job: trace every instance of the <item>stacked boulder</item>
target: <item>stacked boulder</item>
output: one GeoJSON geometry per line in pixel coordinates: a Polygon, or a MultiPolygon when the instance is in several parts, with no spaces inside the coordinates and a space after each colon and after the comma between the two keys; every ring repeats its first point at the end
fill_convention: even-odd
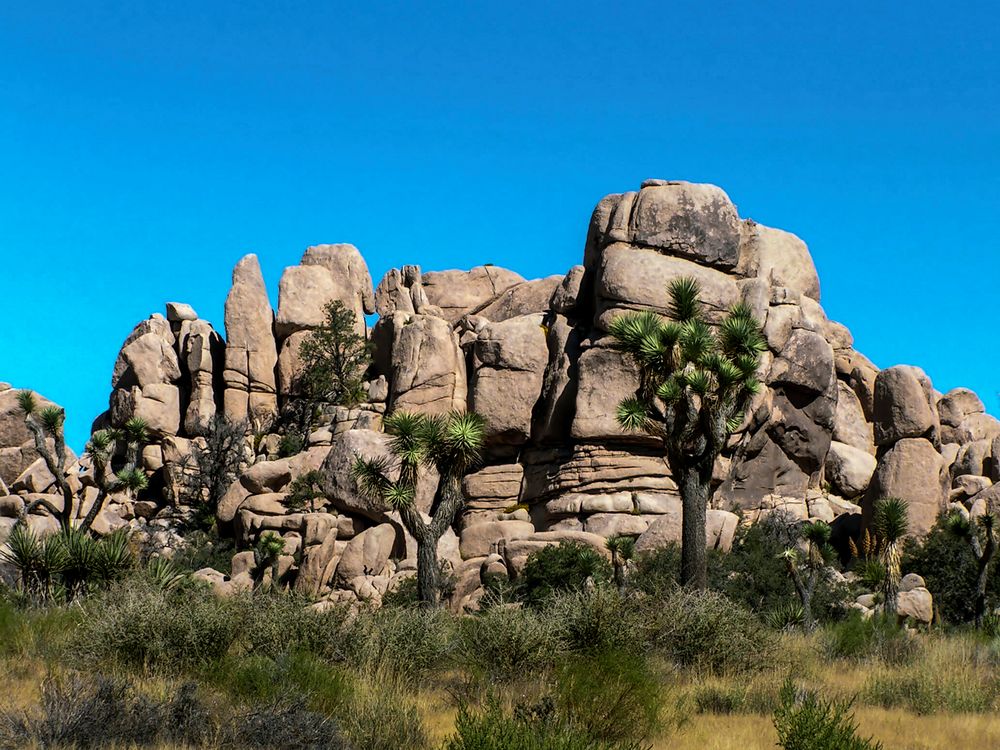
{"type": "MultiPolygon", "coordinates": [[[[438,414],[472,408],[487,420],[485,464],[465,479],[466,509],[439,545],[439,556],[455,575],[454,607],[474,606],[486,575],[518,576],[531,550],[572,539],[601,550],[610,535],[631,535],[643,551],[680,539],[680,497],[660,447],[644,435],[622,432],[615,418],[617,404],[636,390],[639,372],[614,346],[608,331],[614,317],[631,310],[669,311],[668,282],[686,275],[699,281],[709,322],[716,323],[737,302],[747,303],[763,324],[768,348],[762,358],[761,381],[766,385],[716,463],[707,544],[728,550],[739,524],[775,513],[832,523],[856,533],[877,497],[896,494],[910,501],[912,532],[924,533],[948,504],[975,515],[999,499],[1000,425],[971,391],[959,389],[940,396],[920,369],[901,365],[881,371],[853,347],[851,332],[826,316],[820,304],[820,283],[806,244],[789,233],[742,219],[724,191],[712,186],[650,179],[637,191],[605,196],[592,213],[582,262],[564,275],[532,280],[493,265],[429,273],[413,265],[390,270],[374,290],[363,256],[351,245],[312,246],[280,279],[277,312],[272,309],[257,257],[249,254],[236,265],[225,307],[225,339],[187,306],[175,303],[138,325],[126,339],[114,367],[109,411],[96,424],[120,425],[135,415],[147,420],[156,438],[142,455],[152,483],[145,498],[113,508],[121,519],[138,525],[166,522],[180,498],[184,466],[216,415],[254,421],[256,434],[247,449],[251,465],[228,489],[217,518],[247,548],[269,531],[286,540],[278,572],[295,588],[319,599],[377,601],[415,571],[415,545],[396,515],[361,495],[350,472],[355,458],[388,455],[380,418],[389,410],[438,414]],[[274,419],[294,397],[300,346],[333,300],[341,300],[373,347],[373,361],[366,375],[368,401],[355,407],[331,409],[298,455],[280,456],[274,419]],[[324,486],[310,502],[290,501],[293,481],[319,470],[324,486]],[[369,330],[365,315],[379,316],[369,330]]],[[[6,425],[4,394],[0,393],[0,474],[11,490],[34,457],[26,434],[6,425]]],[[[239,553],[230,577],[208,571],[203,576],[222,592],[248,585],[249,553],[239,553]]],[[[417,496],[418,510],[430,514],[436,478],[429,476],[417,496]]]]}

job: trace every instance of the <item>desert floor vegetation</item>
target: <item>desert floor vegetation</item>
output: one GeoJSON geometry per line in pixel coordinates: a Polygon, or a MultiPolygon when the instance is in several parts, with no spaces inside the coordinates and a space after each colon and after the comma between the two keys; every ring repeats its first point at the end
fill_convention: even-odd
{"type": "MultiPolygon", "coordinates": [[[[916,631],[857,614],[825,617],[813,632],[763,622],[751,609],[718,591],[694,592],[655,577],[672,563],[662,560],[641,564],[624,592],[611,579],[563,590],[547,585],[544,568],[535,571],[545,594],[497,588],[479,614],[464,617],[400,602],[377,611],[313,610],[304,599],[264,590],[224,599],[185,581],[167,585],[138,566],[118,581],[66,604],[26,599],[9,590],[0,604],[1,747],[120,747],[188,748],[203,747],[363,748],[624,750],[632,748],[768,748],[777,746],[781,727],[786,748],[929,748],[1000,742],[1000,638],[990,631],[938,628],[916,631]],[[814,744],[823,731],[829,734],[826,744],[814,744]]],[[[592,564],[572,551],[567,557],[572,565],[592,564]]],[[[556,567],[565,576],[566,559],[556,567]]]]}

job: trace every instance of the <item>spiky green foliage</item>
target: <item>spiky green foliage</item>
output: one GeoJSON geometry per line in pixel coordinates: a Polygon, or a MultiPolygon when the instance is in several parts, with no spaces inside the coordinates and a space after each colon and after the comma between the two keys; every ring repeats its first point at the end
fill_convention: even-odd
{"type": "Polygon", "coordinates": [[[28,390],[22,390],[18,392],[16,397],[19,407],[25,415],[30,415],[34,413],[37,407],[37,403],[33,393],[28,390]]]}
{"type": "Polygon", "coordinates": [[[144,571],[146,578],[157,588],[162,591],[171,591],[181,586],[188,577],[186,573],[172,561],[166,558],[157,557],[149,560],[144,571]]]}
{"type": "Polygon", "coordinates": [[[802,623],[806,630],[812,630],[816,625],[812,609],[812,602],[817,586],[828,578],[830,567],[836,557],[835,549],[830,545],[831,527],[824,521],[806,522],[798,527],[799,541],[804,544],[804,550],[799,546],[793,546],[786,549],[782,555],[800,601],[802,612],[802,623]]]}
{"type": "Polygon", "coordinates": [[[988,507],[985,513],[976,517],[968,516],[957,511],[946,517],[945,525],[949,532],[967,541],[976,562],[975,600],[973,605],[975,623],[978,630],[983,628],[987,611],[986,602],[991,564],[998,548],[997,527],[998,523],[994,507],[988,507]]]}
{"type": "Polygon", "coordinates": [[[307,508],[312,512],[316,511],[316,501],[324,497],[323,482],[323,473],[317,470],[312,470],[295,478],[289,486],[288,493],[284,501],[285,506],[293,510],[302,510],[307,508]]]}
{"type": "Polygon", "coordinates": [[[444,415],[430,415],[396,412],[385,419],[384,424],[389,439],[389,454],[372,458],[357,456],[352,471],[360,493],[400,512],[401,520],[417,542],[419,600],[426,604],[438,604],[440,594],[436,542],[452,523],[464,500],[461,488],[461,478],[479,464],[485,439],[485,421],[476,413],[455,411],[444,415]],[[421,470],[434,469],[439,478],[433,505],[434,511],[429,523],[415,510],[416,487],[421,470]]]}
{"type": "Polygon", "coordinates": [[[63,410],[59,407],[51,406],[41,410],[38,415],[41,423],[43,427],[49,434],[53,434],[61,428],[65,420],[65,415],[63,410]]]}
{"type": "MultiPolygon", "coordinates": [[[[622,400],[615,413],[620,426],[628,432],[644,432],[661,439],[674,476],[681,480],[682,499],[688,493],[686,508],[706,502],[712,467],[730,434],[740,428],[753,398],[762,390],[757,375],[761,354],[766,348],[765,337],[748,304],[735,304],[714,328],[705,315],[699,284],[694,278],[678,278],[668,285],[670,321],[650,311],[627,313],[612,320],[609,331],[619,349],[631,357],[640,367],[640,384],[635,395],[622,400]]],[[[705,555],[693,551],[699,544],[693,540],[686,546],[684,574],[686,584],[696,577],[696,585],[705,586],[705,555]]]]}
{"type": "Polygon", "coordinates": [[[880,542],[879,559],[885,571],[885,577],[882,584],[882,591],[885,610],[891,614],[896,612],[896,600],[901,574],[901,543],[908,530],[908,507],[905,500],[895,497],[882,497],[875,501],[872,512],[871,525],[880,542]]]}
{"type": "Polygon", "coordinates": [[[115,474],[122,488],[134,492],[138,492],[147,488],[148,484],[148,480],[145,474],[141,469],[135,468],[123,469],[115,474]]]}

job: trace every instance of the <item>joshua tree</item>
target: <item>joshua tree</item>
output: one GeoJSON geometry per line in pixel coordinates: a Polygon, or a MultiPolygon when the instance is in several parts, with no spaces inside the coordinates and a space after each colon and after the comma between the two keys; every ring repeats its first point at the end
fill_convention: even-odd
{"type": "Polygon", "coordinates": [[[782,555],[802,605],[803,625],[806,631],[812,631],[816,624],[812,612],[811,604],[816,587],[825,575],[836,554],[829,542],[831,533],[831,527],[822,520],[803,524],[800,530],[801,538],[805,544],[805,551],[796,546],[788,549],[782,555]]]}
{"type": "Polygon", "coordinates": [[[367,459],[357,457],[353,472],[362,492],[398,511],[405,526],[417,543],[417,589],[419,601],[426,606],[437,606],[440,602],[440,569],[437,557],[437,544],[442,535],[451,525],[464,503],[461,479],[479,463],[484,440],[484,420],[474,412],[453,412],[443,416],[432,416],[398,411],[385,420],[385,430],[391,436],[389,456],[367,459]],[[440,477],[435,493],[430,522],[426,522],[415,506],[416,485],[421,467],[436,469],[440,477]]]}
{"type": "Polygon", "coordinates": [[[69,528],[73,517],[74,505],[74,492],[66,477],[66,466],[68,459],[63,428],[65,413],[61,408],[53,406],[39,409],[33,393],[27,390],[21,390],[17,395],[18,404],[25,416],[25,423],[32,434],[36,451],[43,459],[63,498],[63,506],[61,510],[56,508],[46,499],[38,498],[27,505],[24,511],[25,515],[40,506],[47,508],[55,517],[59,518],[63,528],[69,528]],[[53,444],[51,451],[47,441],[51,437],[53,444]]]}
{"type": "Polygon", "coordinates": [[[986,612],[986,594],[990,565],[996,553],[998,544],[997,535],[997,521],[994,509],[990,507],[987,512],[979,517],[973,518],[956,511],[947,516],[947,528],[954,534],[968,541],[977,564],[976,594],[974,610],[976,629],[982,629],[986,612]]]}
{"type": "Polygon", "coordinates": [[[883,497],[874,502],[871,524],[879,541],[879,558],[885,573],[882,586],[885,613],[891,616],[897,612],[897,597],[901,575],[901,543],[908,530],[908,507],[906,501],[895,497],[883,497]]]}
{"type": "Polygon", "coordinates": [[[294,388],[299,398],[290,404],[291,416],[304,441],[313,425],[317,408],[321,404],[352,406],[365,399],[363,377],[371,358],[371,343],[355,331],[356,315],[339,300],[333,300],[324,307],[325,319],[323,324],[310,332],[298,348],[301,366],[295,378],[294,388]]]}
{"type": "Polygon", "coordinates": [[[649,311],[628,313],[613,320],[610,331],[619,348],[639,363],[640,383],[636,395],[622,400],[616,416],[623,429],[644,432],[661,439],[667,462],[679,486],[682,502],[682,542],[681,583],[700,589],[707,585],[706,516],[713,466],[729,435],[740,427],[746,410],[761,387],[757,377],[761,353],[767,347],[759,324],[746,304],[737,303],[714,331],[704,318],[697,280],[682,277],[668,284],[671,321],[649,311]]]}
{"type": "MultiPolygon", "coordinates": [[[[145,488],[147,483],[145,475],[138,467],[140,451],[147,438],[147,425],[142,419],[132,418],[119,430],[102,430],[94,433],[87,445],[87,451],[93,461],[98,494],[86,515],[76,528],[83,533],[88,530],[102,509],[109,494],[124,490],[139,491],[145,488]],[[124,442],[125,463],[123,468],[116,472],[111,471],[111,460],[124,442]]],[[[18,393],[18,403],[25,415],[25,422],[33,436],[36,450],[41,455],[63,498],[63,509],[58,509],[42,497],[26,505],[24,516],[38,506],[46,507],[53,515],[59,518],[63,529],[71,529],[75,507],[74,492],[66,476],[67,454],[64,433],[65,412],[56,406],[38,409],[33,393],[26,390],[18,393]],[[52,439],[52,449],[48,443],[48,439],[52,439]]]]}
{"type": "Polygon", "coordinates": [[[616,535],[606,539],[606,547],[611,552],[615,584],[622,593],[625,589],[627,564],[633,558],[635,550],[635,538],[623,535],[616,535]]]}

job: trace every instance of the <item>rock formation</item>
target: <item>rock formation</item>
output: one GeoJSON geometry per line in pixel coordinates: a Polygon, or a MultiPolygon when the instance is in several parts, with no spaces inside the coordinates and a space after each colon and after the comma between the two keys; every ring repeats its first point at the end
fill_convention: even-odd
{"type": "MultiPolygon", "coordinates": [[[[794,235],[741,218],[726,193],[714,186],[650,179],[636,191],[606,196],[592,214],[582,262],[563,275],[530,281],[497,266],[430,272],[411,265],[389,271],[374,290],[365,261],[353,245],[313,246],[281,276],[277,312],[273,312],[256,256],[248,255],[237,263],[225,306],[225,339],[187,305],[168,303],[166,317],[154,315],[129,333],[114,365],[109,410],[96,424],[120,425],[132,415],[146,418],[157,438],[143,455],[152,490],[140,502],[111,504],[118,519],[167,534],[173,480],[214,415],[260,419],[252,466],[230,487],[217,511],[219,522],[247,546],[266,530],[281,534],[286,543],[282,568],[299,590],[332,600],[378,599],[415,570],[414,548],[397,515],[361,496],[349,472],[353,457],[385,454],[381,417],[387,410],[446,411],[472,407],[489,425],[485,466],[464,480],[467,507],[438,550],[456,577],[455,608],[475,605],[485,572],[516,576],[531,550],[571,538],[601,549],[608,535],[633,535],[641,551],[679,539],[680,504],[676,486],[657,447],[647,437],[622,432],[613,415],[620,399],[635,392],[637,372],[612,346],[606,331],[616,315],[629,310],[667,311],[667,283],[682,275],[699,280],[710,320],[717,320],[734,303],[743,300],[763,323],[769,349],[763,357],[763,391],[717,462],[708,543],[727,550],[738,525],[775,512],[857,526],[880,495],[895,494],[910,501],[912,533],[923,534],[950,502],[969,512],[981,512],[1000,478],[1000,425],[971,390],[957,389],[941,396],[920,369],[903,365],[880,371],[854,347],[850,331],[824,315],[818,278],[806,245],[794,235]],[[353,409],[335,408],[299,454],[279,457],[277,436],[268,434],[267,421],[291,399],[299,347],[331,299],[342,301],[374,344],[373,364],[366,375],[369,401],[353,409]],[[313,469],[324,474],[323,494],[309,507],[287,507],[291,483],[313,469]],[[364,315],[374,313],[379,319],[368,331],[364,315]]],[[[0,395],[0,474],[10,493],[45,492],[45,479],[30,474],[36,457],[6,389],[0,395]]],[[[244,585],[234,581],[206,572],[214,587],[244,585]]],[[[428,512],[433,486],[418,496],[420,510],[428,512]]]]}

